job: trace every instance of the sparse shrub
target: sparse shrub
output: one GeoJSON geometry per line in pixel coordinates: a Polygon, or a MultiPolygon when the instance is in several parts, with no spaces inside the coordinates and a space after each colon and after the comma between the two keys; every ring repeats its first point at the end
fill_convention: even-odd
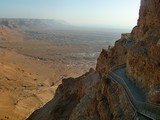
{"type": "Polygon", "coordinates": [[[106,74],[103,78],[103,81],[106,83],[104,84],[110,85],[111,81],[106,74]]]}

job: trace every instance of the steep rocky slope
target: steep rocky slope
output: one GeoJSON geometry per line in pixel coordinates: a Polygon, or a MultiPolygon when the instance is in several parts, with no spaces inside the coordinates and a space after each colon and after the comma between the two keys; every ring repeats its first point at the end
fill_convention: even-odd
{"type": "Polygon", "coordinates": [[[7,42],[5,41],[9,42],[13,42],[22,41],[23,37],[23,35],[14,29],[11,29],[4,25],[1,25],[0,23],[0,42],[7,42]]]}
{"type": "Polygon", "coordinates": [[[98,72],[93,70],[94,69],[89,69],[91,70],[87,73],[78,78],[71,78],[65,79],[63,80],[61,85],[57,89],[55,97],[43,107],[40,109],[34,112],[28,119],[33,120],[31,119],[38,120],[69,120],[67,119],[74,120],[92,120],[121,119],[132,119],[134,116],[134,112],[132,108],[130,107],[123,90],[120,86],[114,82],[108,83],[104,81],[106,80],[101,80],[98,72]],[[120,102],[119,98],[121,98],[120,102]]]}
{"type": "Polygon", "coordinates": [[[160,103],[160,43],[159,45],[160,39],[160,7],[159,9],[160,4],[160,0],[142,0],[141,2],[140,15],[137,26],[133,29],[132,34],[132,38],[136,41],[132,48],[131,48],[127,57],[127,61],[128,75],[135,80],[136,83],[142,87],[143,87],[146,92],[148,99],[148,101],[158,103],[160,103]]]}
{"type": "Polygon", "coordinates": [[[28,119],[31,120],[38,120],[42,119],[53,120],[120,120],[118,119],[127,120],[131,120],[136,118],[142,119],[146,119],[136,114],[133,108],[128,100],[126,93],[120,84],[117,83],[113,80],[108,79],[105,75],[115,66],[122,64],[126,64],[127,72],[128,77],[138,86],[142,89],[145,94],[147,101],[154,103],[159,104],[160,90],[160,62],[159,64],[160,56],[160,17],[160,8],[157,6],[160,6],[160,0],[141,0],[140,15],[137,26],[133,30],[130,34],[122,34],[122,37],[115,44],[113,48],[103,49],[97,61],[96,71],[90,70],[91,71],[78,78],[74,78],[64,79],[62,83],[58,88],[56,92],[56,96],[48,103],[43,107],[33,113],[28,119]]]}
{"type": "Polygon", "coordinates": [[[141,4],[137,26],[135,26],[132,32],[132,37],[138,41],[141,40],[143,40],[148,39],[146,38],[153,36],[151,37],[156,37],[156,38],[160,37],[159,31],[160,25],[160,11],[159,7],[160,3],[160,0],[141,0],[141,4]]]}

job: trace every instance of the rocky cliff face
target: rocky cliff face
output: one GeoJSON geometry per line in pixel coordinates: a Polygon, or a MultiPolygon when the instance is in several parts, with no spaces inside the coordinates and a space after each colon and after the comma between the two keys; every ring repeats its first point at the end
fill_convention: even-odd
{"type": "Polygon", "coordinates": [[[34,112],[28,119],[29,120],[108,120],[127,119],[133,119],[134,117],[134,112],[132,108],[133,107],[130,107],[126,97],[122,88],[117,83],[113,82],[105,82],[107,81],[101,79],[98,72],[92,69],[87,73],[78,78],[71,78],[65,79],[63,80],[61,85],[57,89],[55,97],[42,108],[34,112]]]}
{"type": "Polygon", "coordinates": [[[122,38],[116,41],[114,47],[106,49],[103,49],[97,60],[96,70],[103,76],[113,67],[117,65],[126,63],[127,55],[128,52],[130,47],[134,44],[134,43],[133,39],[132,41],[124,38],[122,36],[122,38]]]}
{"type": "Polygon", "coordinates": [[[157,38],[157,40],[160,36],[160,28],[159,30],[160,26],[160,11],[159,7],[160,3],[160,0],[141,0],[141,4],[140,9],[138,22],[136,27],[133,29],[132,33],[132,37],[138,41],[140,40],[144,40],[151,36],[157,38]]]}
{"type": "Polygon", "coordinates": [[[142,0],[141,2],[140,15],[137,26],[133,29],[132,34],[133,40],[134,38],[136,42],[130,50],[128,55],[127,58],[127,62],[128,74],[131,78],[135,80],[135,81],[139,86],[143,87],[146,94],[148,98],[148,101],[158,103],[160,103],[160,53],[160,43],[159,45],[160,37],[160,7],[159,9],[160,4],[160,0],[142,0]]]}
{"type": "Polygon", "coordinates": [[[78,78],[72,79],[74,78],[65,79],[62,83],[57,90],[56,95],[51,101],[42,108],[34,112],[28,119],[31,120],[49,119],[54,120],[114,120],[123,119],[130,120],[135,119],[135,114],[134,110],[129,102],[127,98],[124,90],[121,85],[112,80],[104,78],[105,76],[111,68],[120,64],[126,63],[127,67],[127,75],[140,87],[145,91],[147,96],[147,100],[152,102],[159,103],[160,90],[159,86],[160,86],[160,48],[160,15],[160,10],[158,6],[160,6],[160,0],[141,0],[140,15],[137,26],[133,30],[129,37],[125,37],[129,34],[123,34],[120,40],[116,41],[114,47],[107,49],[103,49],[97,61],[96,71],[92,70],[89,72],[78,78]]]}

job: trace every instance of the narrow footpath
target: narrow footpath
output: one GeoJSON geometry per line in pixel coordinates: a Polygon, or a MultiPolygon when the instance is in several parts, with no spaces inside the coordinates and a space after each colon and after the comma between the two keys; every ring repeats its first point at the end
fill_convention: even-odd
{"type": "Polygon", "coordinates": [[[130,102],[134,108],[137,114],[137,116],[140,115],[142,117],[147,117],[144,119],[141,120],[149,120],[147,119],[156,120],[160,120],[160,107],[159,105],[151,104],[153,103],[149,103],[146,101],[145,92],[144,94],[143,89],[136,85],[133,80],[129,79],[126,75],[126,66],[124,66],[123,64],[119,66],[117,66],[110,71],[109,70],[108,77],[122,85],[125,90],[127,94],[126,94],[129,99],[130,102]]]}

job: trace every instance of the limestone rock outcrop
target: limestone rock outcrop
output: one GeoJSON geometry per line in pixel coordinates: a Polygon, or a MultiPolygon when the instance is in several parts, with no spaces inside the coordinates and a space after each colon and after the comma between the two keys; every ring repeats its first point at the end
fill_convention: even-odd
{"type": "Polygon", "coordinates": [[[132,33],[132,38],[136,41],[135,44],[131,48],[127,56],[127,62],[128,76],[134,80],[136,84],[137,84],[143,88],[146,93],[146,95],[148,98],[147,100],[150,102],[160,103],[160,47],[159,43],[160,39],[160,7],[159,9],[160,4],[160,0],[142,0],[141,3],[140,12],[140,16],[137,25],[133,30],[132,33]]]}
{"type": "Polygon", "coordinates": [[[96,70],[103,76],[113,67],[117,65],[126,63],[127,55],[128,52],[130,48],[134,43],[134,40],[131,41],[130,39],[126,39],[122,37],[122,39],[117,40],[115,43],[114,47],[106,49],[103,49],[97,60],[96,70]]]}
{"type": "Polygon", "coordinates": [[[139,17],[138,21],[137,26],[135,26],[132,32],[132,37],[138,41],[141,40],[148,39],[146,38],[153,36],[151,37],[159,38],[160,36],[160,11],[159,7],[160,3],[160,0],[141,0],[141,4],[140,8],[139,17]]]}
{"type": "Polygon", "coordinates": [[[34,112],[28,119],[30,120],[34,119],[35,120],[42,120],[46,119],[55,120],[66,120],[70,119],[72,120],[79,119],[83,120],[83,119],[87,120],[91,119],[95,119],[99,116],[96,113],[96,100],[95,98],[96,84],[101,81],[100,80],[99,73],[93,70],[90,70],[90,72],[85,74],[78,78],[70,78],[62,80],[62,84],[59,86],[57,90],[54,98],[42,108],[41,109],[34,112]]]}
{"type": "Polygon", "coordinates": [[[87,73],[78,78],[71,78],[65,79],[63,80],[61,85],[57,89],[55,97],[43,107],[40,109],[35,111],[28,119],[29,120],[111,120],[124,119],[128,119],[132,120],[134,117],[134,112],[132,108],[133,107],[130,107],[125,94],[124,93],[123,89],[117,83],[113,82],[108,83],[104,80],[101,79],[98,72],[92,69],[87,73]]]}

